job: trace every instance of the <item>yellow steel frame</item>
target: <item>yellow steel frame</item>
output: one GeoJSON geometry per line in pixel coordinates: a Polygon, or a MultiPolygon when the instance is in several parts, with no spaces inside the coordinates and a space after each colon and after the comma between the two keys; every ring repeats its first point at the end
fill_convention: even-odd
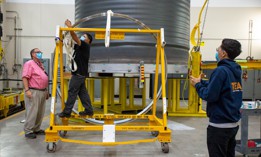
{"type": "MultiPolygon", "coordinates": [[[[180,105],[180,79],[169,79],[168,90],[169,88],[169,98],[168,115],[171,116],[185,116],[202,117],[206,117],[206,113],[202,108],[202,101],[199,97],[197,93],[195,88],[190,84],[189,85],[188,106],[182,107],[180,105]],[[172,91],[170,91],[171,89],[175,89],[172,91]]],[[[195,51],[191,52],[192,61],[191,70],[191,75],[198,77],[200,75],[201,71],[200,67],[201,61],[201,53],[199,52],[193,52],[195,51]]]]}
{"type": "Polygon", "coordinates": [[[2,46],[2,41],[0,37],[0,60],[1,62],[4,55],[3,47],[2,46]]]}
{"type": "MultiPolygon", "coordinates": [[[[180,79],[169,79],[168,82],[168,111],[168,115],[171,116],[189,116],[202,117],[206,117],[206,113],[202,108],[202,101],[198,96],[196,91],[195,88],[190,85],[189,88],[189,101],[188,106],[182,107],[180,105],[180,79]]],[[[191,53],[192,61],[192,67],[191,71],[193,76],[199,76],[201,72],[201,70],[214,69],[218,66],[216,62],[210,63],[201,63],[201,56],[200,52],[193,52],[191,53]]],[[[261,60],[236,60],[236,62],[240,65],[241,65],[242,69],[255,70],[257,70],[261,69],[261,60]]]]}
{"type": "MultiPolygon", "coordinates": [[[[163,82],[162,85],[163,115],[161,119],[156,116],[157,90],[158,88],[159,66],[161,63],[161,80],[165,83],[165,71],[164,46],[161,42],[161,35],[162,35],[160,30],[151,30],[129,29],[110,29],[111,33],[130,33],[157,34],[156,66],[153,101],[152,115],[118,115],[94,114],[93,118],[99,118],[104,120],[104,124],[113,124],[115,119],[129,118],[136,119],[145,119],[149,121],[149,123],[145,125],[140,125],[136,126],[131,123],[124,124],[124,125],[120,124],[115,126],[115,131],[158,131],[159,133],[156,138],[135,140],[131,141],[127,141],[107,142],[97,142],[77,140],[65,139],[59,136],[58,131],[76,131],[80,130],[85,131],[102,131],[103,127],[102,125],[87,125],[83,126],[75,125],[69,125],[67,117],[63,119],[63,124],[59,125],[55,124],[56,102],[56,92],[58,77],[57,78],[58,70],[58,64],[60,68],[61,96],[61,101],[62,107],[64,107],[65,93],[63,88],[65,87],[65,83],[69,83],[64,81],[63,62],[63,41],[62,31],[73,31],[98,32],[105,33],[105,28],[65,28],[59,27],[59,40],[56,41],[56,45],[54,63],[54,69],[52,93],[51,102],[50,125],[45,132],[46,133],[45,140],[48,144],[56,142],[59,140],[66,142],[85,144],[97,145],[108,146],[123,144],[130,144],[144,142],[152,142],[157,140],[163,143],[167,143],[171,142],[171,131],[167,127],[167,115],[166,92],[166,88],[163,82]]],[[[104,112],[106,113],[107,109],[104,108],[104,112]]],[[[72,118],[81,118],[79,117],[75,116],[72,118]]],[[[109,85],[104,82],[104,85],[109,85]]],[[[122,99],[119,100],[122,101],[122,99]]]]}
{"type": "MultiPolygon", "coordinates": [[[[9,113],[9,108],[11,105],[15,105],[19,103],[24,103],[24,94],[23,92],[19,94],[17,93],[1,94],[0,97],[0,111],[2,111],[2,115],[5,117],[7,117],[8,111],[9,113]]],[[[1,117],[1,113],[0,115],[1,117]]]]}
{"type": "MultiPolygon", "coordinates": [[[[111,111],[115,113],[121,114],[127,111],[136,112],[138,112],[145,108],[146,104],[146,78],[143,83],[144,84],[142,90],[142,104],[134,104],[134,89],[135,85],[134,84],[135,78],[119,78],[120,89],[119,96],[119,100],[121,101],[114,100],[115,95],[114,94],[114,77],[106,78],[102,77],[104,78],[86,78],[86,87],[88,91],[91,101],[94,107],[101,108],[103,108],[103,113],[105,114],[109,112],[107,111],[111,111]],[[95,79],[101,81],[101,100],[99,101],[95,101],[94,92],[94,83],[95,79]],[[129,103],[127,103],[127,92],[126,85],[127,87],[126,79],[130,79],[129,92],[129,103]]],[[[67,99],[68,84],[70,77],[71,79],[71,74],[67,73],[66,72],[64,79],[64,89],[65,99],[67,99]]],[[[79,112],[84,110],[83,105],[82,107],[81,101],[78,101],[78,110],[79,112]]]]}
{"type": "MultiPolygon", "coordinates": [[[[261,60],[236,60],[236,61],[242,68],[243,69],[261,69],[261,60]]],[[[217,67],[217,63],[215,62],[213,63],[202,63],[201,68],[203,70],[211,69],[215,69],[217,67]]]]}
{"type": "MultiPolygon", "coordinates": [[[[134,91],[135,83],[134,85],[135,79],[135,78],[123,78],[119,78],[120,86],[119,98],[119,102],[116,106],[116,103],[113,104],[108,107],[109,110],[120,114],[125,112],[126,111],[136,111],[136,112],[140,111],[145,107],[146,103],[146,78],[144,81],[144,85],[142,89],[142,102],[141,106],[140,104],[138,105],[134,103],[134,91]],[[127,87],[126,89],[127,83],[127,79],[129,79],[129,103],[127,103],[127,87]]],[[[112,95],[112,98],[114,98],[114,95],[112,95]]]]}
{"type": "MultiPolygon", "coordinates": [[[[170,95],[169,99],[173,103],[169,103],[169,108],[168,115],[171,116],[185,116],[206,117],[206,113],[202,108],[202,101],[199,97],[197,93],[195,88],[190,85],[189,86],[188,106],[184,108],[185,107],[181,107],[179,102],[180,100],[180,82],[178,78],[177,80],[173,79],[175,80],[170,80],[169,89],[175,89],[175,91],[168,91],[170,92],[169,97],[170,95]]],[[[191,33],[190,40],[191,44],[194,46],[189,55],[190,55],[188,63],[188,67],[191,72],[189,75],[191,75],[197,77],[201,74],[201,70],[200,66],[201,62],[201,54],[199,51],[199,47],[203,45],[203,42],[200,41],[200,37],[201,33],[200,31],[201,17],[205,7],[207,6],[208,0],[205,0],[205,1],[201,9],[198,17],[198,21],[194,27],[191,33]],[[197,35],[197,42],[195,39],[196,33],[197,35]]]]}

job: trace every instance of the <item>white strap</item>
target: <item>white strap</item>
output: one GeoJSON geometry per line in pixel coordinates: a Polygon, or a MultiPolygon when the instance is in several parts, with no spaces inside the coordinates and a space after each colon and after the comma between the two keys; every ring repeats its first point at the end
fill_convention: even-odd
{"type": "Polygon", "coordinates": [[[110,43],[110,35],[111,21],[111,17],[113,14],[114,13],[110,10],[108,10],[107,13],[107,21],[106,25],[105,40],[105,47],[109,47],[110,43]]]}
{"type": "Polygon", "coordinates": [[[75,72],[77,69],[77,65],[74,59],[76,57],[71,53],[73,53],[73,49],[74,45],[73,41],[71,37],[67,37],[69,38],[65,38],[68,40],[64,40],[64,45],[67,52],[68,59],[67,62],[69,64],[67,64],[72,72],[75,72]],[[72,63],[74,68],[73,70],[72,68],[72,63]]]}

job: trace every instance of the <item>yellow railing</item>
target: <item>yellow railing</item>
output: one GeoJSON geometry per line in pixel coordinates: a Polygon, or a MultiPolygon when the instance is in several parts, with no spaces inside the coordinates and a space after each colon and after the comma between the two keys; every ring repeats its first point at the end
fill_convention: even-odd
{"type": "MultiPolygon", "coordinates": [[[[106,146],[111,145],[126,144],[130,144],[144,142],[152,142],[156,140],[156,139],[162,143],[162,148],[166,154],[169,150],[168,143],[171,142],[171,131],[167,127],[167,113],[166,90],[165,83],[162,83],[162,106],[163,110],[162,115],[162,119],[158,118],[156,115],[157,93],[159,76],[159,71],[161,71],[161,78],[162,82],[165,82],[165,66],[164,47],[164,43],[161,41],[163,33],[162,30],[152,30],[130,29],[110,29],[110,33],[141,33],[150,35],[151,34],[157,34],[156,64],[153,101],[152,112],[153,113],[144,115],[122,115],[106,114],[108,110],[104,107],[104,115],[99,114],[95,114],[91,117],[80,117],[76,115],[71,118],[79,118],[77,119],[86,118],[103,119],[105,125],[79,125],[71,126],[67,118],[63,118],[61,124],[56,124],[55,119],[56,110],[57,106],[56,99],[56,92],[58,77],[57,78],[58,70],[58,64],[60,68],[61,96],[61,104],[62,108],[64,107],[66,94],[65,93],[65,89],[67,90],[65,84],[69,83],[64,80],[63,65],[63,50],[62,45],[63,47],[62,39],[63,41],[62,31],[76,31],[99,32],[104,32],[105,34],[105,29],[101,28],[65,28],[59,27],[59,37],[56,38],[56,46],[54,62],[54,71],[52,93],[51,103],[50,124],[49,128],[46,131],[45,141],[49,143],[47,147],[48,152],[55,152],[56,142],[60,140],[66,142],[78,143],[82,144],[101,145],[106,146]],[[111,125],[115,126],[115,131],[133,131],[158,132],[157,138],[136,140],[125,141],[105,142],[95,142],[79,140],[65,139],[59,136],[58,132],[65,131],[102,131],[103,128],[107,126],[107,125],[111,125]],[[133,125],[136,123],[126,123],[129,125],[124,125],[120,124],[118,125],[114,124],[114,119],[125,119],[123,118],[131,119],[141,119],[149,121],[142,125],[133,125]],[[159,70],[160,65],[161,63],[161,70],[159,70]]],[[[109,86],[107,82],[103,82],[105,86],[109,86]]],[[[106,97],[107,101],[110,98],[106,97]]],[[[133,103],[129,104],[133,106],[133,103]]]]}

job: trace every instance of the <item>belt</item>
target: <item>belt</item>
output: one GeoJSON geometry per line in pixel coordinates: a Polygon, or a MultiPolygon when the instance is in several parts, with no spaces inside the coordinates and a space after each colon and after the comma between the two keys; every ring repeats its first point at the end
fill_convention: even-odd
{"type": "Polygon", "coordinates": [[[86,77],[77,73],[75,75],[83,77],[86,77]]]}
{"type": "Polygon", "coordinates": [[[47,89],[46,88],[42,89],[35,88],[29,87],[29,89],[37,90],[42,91],[46,91],[47,89]]]}

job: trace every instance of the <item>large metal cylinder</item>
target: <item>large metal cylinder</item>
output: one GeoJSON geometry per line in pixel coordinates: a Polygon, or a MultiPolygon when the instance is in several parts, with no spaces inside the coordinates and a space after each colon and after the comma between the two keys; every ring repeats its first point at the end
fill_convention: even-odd
{"type": "MultiPolygon", "coordinates": [[[[165,40],[167,43],[165,50],[168,64],[182,65],[186,65],[188,56],[189,44],[190,18],[190,0],[164,0],[162,1],[156,0],[96,0],[96,1],[90,0],[75,0],[75,22],[85,17],[102,12],[107,12],[107,10],[111,10],[116,13],[126,14],[141,21],[152,29],[156,29],[165,28],[165,40]]],[[[94,40],[92,45],[90,63],[114,63],[127,64],[138,63],[143,60],[145,64],[155,64],[155,54],[156,50],[155,46],[156,42],[155,38],[151,35],[147,35],[127,34],[124,41],[112,41],[109,48],[104,48],[104,40],[94,40]]],[[[142,28],[132,21],[116,17],[112,17],[112,23],[111,28],[142,28]]],[[[85,27],[106,28],[106,16],[88,21],[77,26],[80,27],[85,27]]]]}

